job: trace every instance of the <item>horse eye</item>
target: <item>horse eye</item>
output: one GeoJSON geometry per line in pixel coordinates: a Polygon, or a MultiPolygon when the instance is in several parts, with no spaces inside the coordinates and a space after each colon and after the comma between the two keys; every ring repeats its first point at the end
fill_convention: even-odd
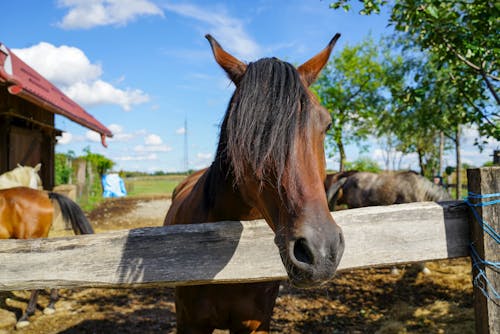
{"type": "Polygon", "coordinates": [[[329,123],[326,128],[325,131],[326,132],[327,132],[331,129],[332,125],[332,123],[329,123]]]}

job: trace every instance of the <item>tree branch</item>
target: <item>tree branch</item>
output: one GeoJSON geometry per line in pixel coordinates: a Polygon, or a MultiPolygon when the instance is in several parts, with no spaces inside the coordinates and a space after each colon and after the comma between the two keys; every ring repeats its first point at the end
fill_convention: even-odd
{"type": "MultiPolygon", "coordinates": [[[[495,126],[485,113],[476,105],[474,103],[467,94],[464,93],[460,85],[457,85],[458,88],[462,94],[466,99],[470,106],[472,106],[481,116],[481,117],[485,119],[487,123],[488,123],[492,126],[495,126]]],[[[452,81],[456,83],[456,77],[451,73],[449,73],[450,77],[452,80],[452,81]]]]}
{"type": "Polygon", "coordinates": [[[488,77],[487,73],[483,70],[481,70],[480,73],[488,88],[492,94],[498,104],[500,104],[500,98],[496,92],[495,89],[488,78],[488,77]]]}
{"type": "Polygon", "coordinates": [[[486,72],[482,66],[481,67],[471,62],[462,55],[448,42],[446,38],[443,38],[446,43],[448,49],[452,51],[458,58],[468,66],[480,73],[481,76],[485,82],[489,91],[490,91],[498,105],[500,102],[500,98],[497,93],[494,86],[491,83],[489,79],[490,78],[496,81],[500,81],[500,78],[492,75],[486,72]]]}
{"type": "Polygon", "coordinates": [[[351,94],[346,100],[347,104],[349,102],[355,97],[360,94],[365,85],[369,82],[371,78],[368,78],[360,85],[357,91],[351,94]]]}
{"type": "Polygon", "coordinates": [[[446,42],[447,48],[453,52],[460,60],[470,67],[476,71],[480,72],[483,76],[483,74],[488,77],[496,81],[500,81],[500,78],[493,75],[485,72],[483,68],[473,63],[467,59],[456,50],[444,37],[444,39],[446,42]]]}

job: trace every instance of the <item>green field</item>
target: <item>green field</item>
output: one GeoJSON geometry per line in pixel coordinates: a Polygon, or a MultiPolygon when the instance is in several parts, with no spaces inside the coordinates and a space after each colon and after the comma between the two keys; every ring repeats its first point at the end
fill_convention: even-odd
{"type": "Polygon", "coordinates": [[[173,190],[187,175],[163,175],[161,176],[151,176],[137,177],[125,178],[124,180],[128,194],[128,196],[160,195],[171,195],[173,190]]]}

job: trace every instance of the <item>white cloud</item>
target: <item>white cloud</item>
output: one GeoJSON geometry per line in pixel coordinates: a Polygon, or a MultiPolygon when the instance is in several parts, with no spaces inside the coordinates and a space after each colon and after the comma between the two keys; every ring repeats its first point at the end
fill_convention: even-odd
{"type": "Polygon", "coordinates": [[[196,153],[196,159],[193,160],[195,161],[190,161],[190,165],[189,167],[195,170],[197,170],[202,169],[207,167],[211,164],[212,160],[212,154],[210,153],[209,153],[200,152],[196,153]]]}
{"type": "Polygon", "coordinates": [[[117,124],[111,124],[107,126],[109,130],[113,133],[113,137],[108,139],[107,140],[111,142],[126,142],[140,135],[140,133],[130,133],[124,132],[124,130],[122,126],[117,124]]]}
{"type": "Polygon", "coordinates": [[[123,126],[116,124],[110,124],[109,126],[108,124],[108,129],[112,132],[113,132],[114,135],[123,133],[123,126]]]}
{"type": "Polygon", "coordinates": [[[485,147],[490,146],[495,147],[493,146],[498,146],[500,145],[500,141],[497,140],[492,137],[487,138],[485,137],[481,137],[477,129],[477,126],[473,125],[474,126],[469,126],[462,128],[462,142],[466,144],[474,144],[476,140],[477,140],[485,146],[485,147]]]}
{"type": "Polygon", "coordinates": [[[116,104],[121,106],[123,110],[130,111],[133,105],[144,103],[149,101],[149,96],[140,90],[136,89],[127,89],[125,90],[119,89],[104,81],[100,80],[97,80],[91,83],[77,82],[67,88],[63,88],[64,93],[79,103],[89,106],[93,106],[105,104],[116,104]]]}
{"type": "Polygon", "coordinates": [[[382,169],[391,170],[410,169],[414,170],[418,170],[418,157],[416,153],[411,153],[403,155],[403,153],[394,149],[390,149],[389,152],[385,149],[379,148],[373,148],[370,157],[371,159],[375,160],[382,169]]]}
{"type": "MultiPolygon", "coordinates": [[[[492,161],[492,152],[500,147],[500,142],[492,137],[489,138],[481,137],[477,129],[477,125],[462,127],[461,140],[461,154],[462,162],[470,165],[479,167],[480,166],[487,162],[492,161]],[[482,151],[474,144],[476,140],[481,144],[483,149],[482,151]]],[[[445,153],[445,158],[451,165],[455,164],[455,153],[453,149],[445,153]]]]}
{"type": "Polygon", "coordinates": [[[123,161],[149,161],[158,160],[158,158],[157,154],[153,153],[151,153],[147,155],[141,155],[127,156],[115,157],[114,160],[123,161]]]}
{"type": "Polygon", "coordinates": [[[57,137],[57,144],[63,144],[63,145],[71,143],[72,139],[73,139],[73,135],[69,132],[63,132],[61,136],[59,137],[57,137]]]}
{"type": "Polygon", "coordinates": [[[95,80],[102,75],[102,69],[100,65],[96,64],[92,64],[83,51],[78,48],[64,45],[57,47],[49,43],[42,42],[31,47],[23,49],[13,49],[13,52],[51,82],[59,86],[69,86],[76,82],[86,82],[95,80]]]}
{"type": "Polygon", "coordinates": [[[100,65],[92,64],[83,51],[77,48],[63,45],[58,47],[45,42],[42,42],[29,48],[21,49],[13,49],[13,52],[47,79],[57,86],[72,99],[86,107],[107,104],[113,104],[121,106],[123,110],[130,111],[133,105],[144,103],[149,101],[149,96],[138,89],[119,89],[99,78],[103,72],[100,65]]]}
{"type": "Polygon", "coordinates": [[[154,134],[149,134],[151,135],[146,136],[145,140],[145,144],[148,145],[158,145],[162,144],[162,140],[159,136],[154,134]]]}
{"type": "Polygon", "coordinates": [[[133,150],[136,152],[140,153],[149,152],[168,152],[172,150],[172,147],[169,146],[165,144],[161,145],[152,145],[148,146],[142,145],[136,145],[133,150]]]}
{"type": "Polygon", "coordinates": [[[182,135],[186,133],[186,129],[184,127],[180,127],[182,128],[178,128],[176,131],[176,134],[182,135]]]}
{"type": "Polygon", "coordinates": [[[85,133],[85,138],[90,141],[95,142],[101,142],[101,135],[95,131],[89,130],[85,133]]]}
{"type": "Polygon", "coordinates": [[[233,52],[235,56],[242,58],[242,60],[253,60],[259,57],[261,49],[257,43],[245,32],[243,23],[241,20],[231,17],[222,11],[216,12],[206,8],[201,8],[197,6],[189,4],[169,4],[164,5],[166,9],[179,15],[191,18],[202,22],[209,25],[211,34],[219,41],[224,48],[233,52]]]}
{"type": "Polygon", "coordinates": [[[153,15],[157,15],[163,17],[163,12],[160,8],[150,1],[146,0],[58,0],[59,7],[69,8],[69,11],[58,25],[65,29],[89,29],[98,26],[112,25],[119,26],[123,26],[140,16],[153,15]]]}
{"type": "Polygon", "coordinates": [[[210,160],[212,158],[212,154],[210,153],[204,153],[198,152],[200,153],[196,153],[198,154],[196,155],[198,159],[203,160],[210,160]]]}

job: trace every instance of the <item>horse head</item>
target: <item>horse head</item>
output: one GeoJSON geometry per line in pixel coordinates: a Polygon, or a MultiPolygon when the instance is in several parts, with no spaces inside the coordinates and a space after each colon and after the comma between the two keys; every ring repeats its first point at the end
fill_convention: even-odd
{"type": "Polygon", "coordinates": [[[338,38],[338,33],[330,42],[326,48],[297,68],[286,62],[273,58],[265,58],[249,64],[244,63],[224,50],[212,36],[207,35],[216,61],[225,71],[236,87],[222,124],[217,156],[221,164],[228,164],[228,174],[232,175],[234,186],[248,205],[258,210],[275,233],[275,241],[291,282],[297,286],[306,287],[320,284],[332,278],[343,253],[344,241],[341,229],[334,221],[329,211],[323,183],[326,176],[326,167],[324,147],[325,134],[331,125],[331,116],[307,87],[314,82],[325,65],[338,38]]]}
{"type": "Polygon", "coordinates": [[[325,188],[327,196],[327,200],[330,210],[333,211],[335,210],[335,205],[337,201],[341,199],[343,194],[343,187],[347,180],[347,177],[334,177],[337,175],[332,174],[328,174],[325,183],[325,188]]]}

